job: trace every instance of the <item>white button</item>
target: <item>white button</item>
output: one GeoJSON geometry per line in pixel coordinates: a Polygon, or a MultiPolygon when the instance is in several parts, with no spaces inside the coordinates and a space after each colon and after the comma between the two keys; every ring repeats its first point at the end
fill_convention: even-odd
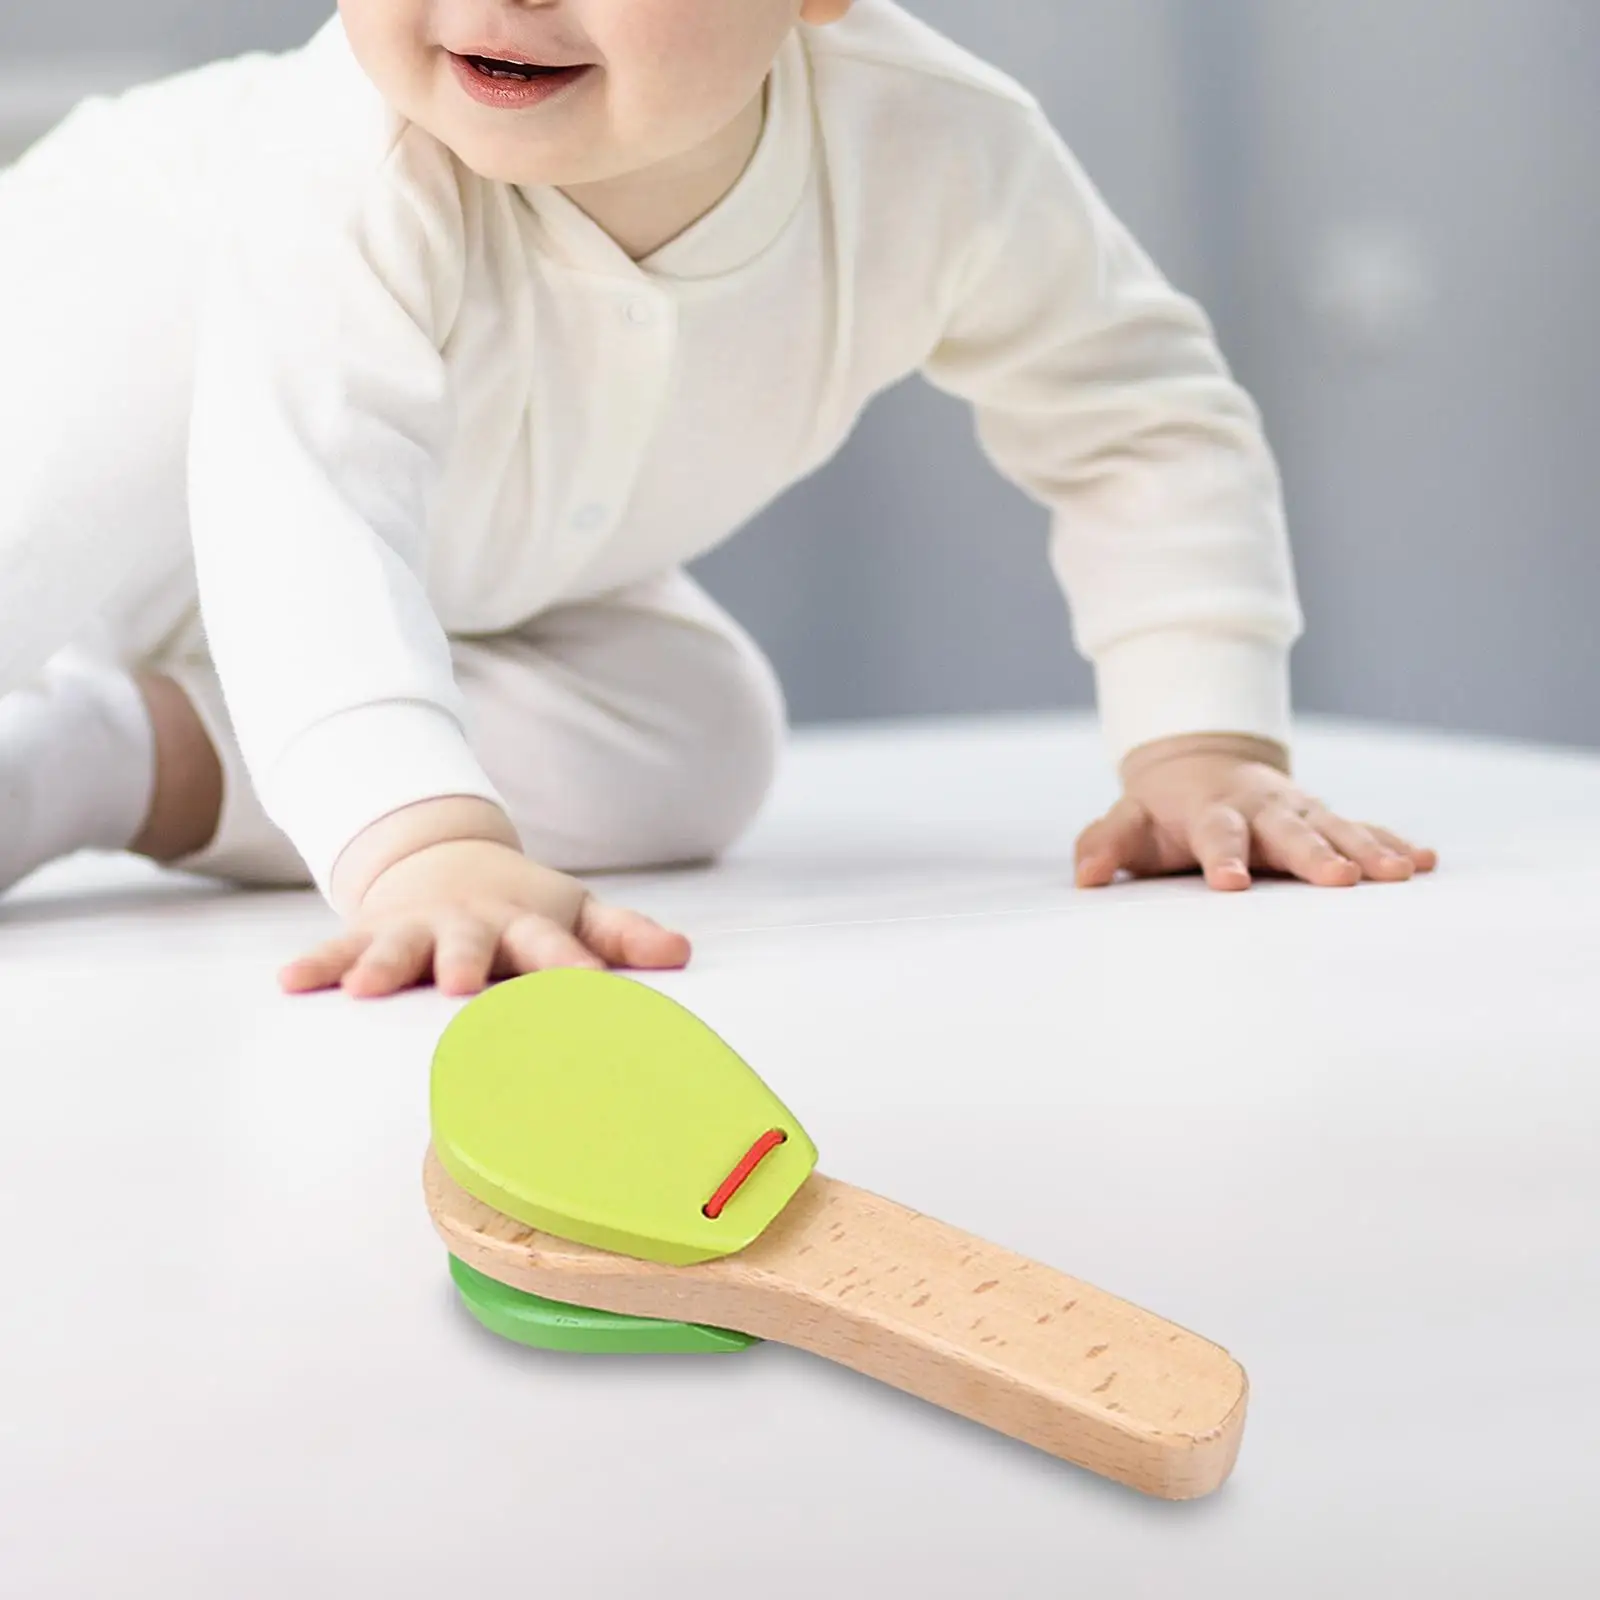
{"type": "Polygon", "coordinates": [[[598,530],[607,520],[606,507],[592,502],[580,508],[571,516],[571,525],[576,531],[588,532],[598,530]]]}
{"type": "Polygon", "coordinates": [[[653,322],[655,315],[654,308],[648,300],[638,299],[629,303],[626,309],[627,321],[636,326],[643,326],[653,322]]]}

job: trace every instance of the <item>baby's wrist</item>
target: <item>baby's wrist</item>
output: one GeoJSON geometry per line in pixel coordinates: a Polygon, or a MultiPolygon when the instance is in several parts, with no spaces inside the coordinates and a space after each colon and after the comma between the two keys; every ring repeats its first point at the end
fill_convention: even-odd
{"type": "Polygon", "coordinates": [[[444,796],[418,802],[384,816],[364,830],[341,852],[332,874],[330,901],[341,917],[354,915],[377,879],[401,861],[435,845],[458,841],[491,842],[521,852],[521,840],[505,811],[493,802],[474,796],[444,796]]]}
{"type": "Polygon", "coordinates": [[[1119,775],[1124,785],[1132,784],[1154,768],[1175,760],[1203,757],[1223,758],[1269,766],[1287,775],[1291,773],[1292,761],[1288,747],[1277,741],[1250,734],[1226,732],[1208,732],[1167,738],[1138,747],[1124,758],[1119,767],[1119,775]]]}

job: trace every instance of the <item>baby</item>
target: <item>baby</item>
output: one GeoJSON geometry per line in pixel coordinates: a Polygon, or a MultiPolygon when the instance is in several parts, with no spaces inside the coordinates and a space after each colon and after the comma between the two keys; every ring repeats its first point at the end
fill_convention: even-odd
{"type": "Polygon", "coordinates": [[[284,970],[284,987],[377,996],[428,980],[455,994],[551,965],[678,967],[690,956],[683,936],[591,894],[576,875],[713,859],[741,834],[764,800],[784,728],[779,686],[753,642],[683,570],[837,450],[872,397],[914,371],[969,402],[998,469],[1054,512],[1052,563],[1097,676],[1100,715],[1125,796],[1079,840],[1078,883],[1199,869],[1216,890],[1243,890],[1259,868],[1330,886],[1411,878],[1433,854],[1326,808],[1290,779],[1288,653],[1301,628],[1276,470],[1252,403],[1230,378],[1202,313],[1167,284],[1105,205],[1026,92],[886,0],[349,0],[304,51],[230,61],[81,108],[0,182],[0,889],[73,849],[120,849],[241,884],[315,885],[346,929],[284,970]]]}

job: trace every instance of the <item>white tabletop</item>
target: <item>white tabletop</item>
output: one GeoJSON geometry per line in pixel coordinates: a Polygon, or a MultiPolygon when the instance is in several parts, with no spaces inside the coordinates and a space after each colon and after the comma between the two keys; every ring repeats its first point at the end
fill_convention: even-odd
{"type": "Polygon", "coordinates": [[[1185,881],[1080,895],[1069,887],[1072,834],[1109,794],[1094,739],[1080,723],[1025,722],[804,736],[766,820],[736,860],[712,874],[634,880],[611,891],[696,935],[696,965],[661,984],[725,1035],[795,1109],[822,1148],[824,1169],[1085,1278],[1227,1345],[1251,1373],[1253,1406],[1236,1475],[1217,1496],[1183,1506],[1149,1501],[820,1361],[770,1344],[735,1357],[555,1358],[493,1340],[455,1304],[419,1192],[429,1053],[458,1002],[425,990],[380,1003],[279,996],[273,969],[332,921],[310,895],[241,895],[105,857],[64,863],[0,904],[0,1216],[11,1288],[0,1301],[0,1596],[240,1600],[357,1596],[887,1596],[1574,1597],[1600,1594],[1600,1163],[1600,758],[1318,726],[1304,743],[1304,775],[1331,799],[1438,845],[1446,863],[1433,882],[1334,893],[1276,884],[1227,899],[1185,881]]]}

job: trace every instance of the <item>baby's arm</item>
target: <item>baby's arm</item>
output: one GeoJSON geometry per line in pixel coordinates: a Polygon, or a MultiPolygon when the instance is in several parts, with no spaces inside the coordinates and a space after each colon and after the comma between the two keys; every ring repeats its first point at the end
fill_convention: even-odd
{"type": "Polygon", "coordinates": [[[1289,776],[1289,653],[1302,628],[1277,469],[1252,400],[1232,379],[1201,310],[1169,285],[1111,211],[1036,107],[1016,110],[1015,142],[989,210],[949,288],[951,315],[926,371],[931,381],[973,402],[983,445],[1002,472],[1053,511],[1052,563],[1071,604],[1076,642],[1095,667],[1102,724],[1127,792],[1121,805],[1080,840],[1080,882],[1098,887],[1124,869],[1140,874],[1202,867],[1215,888],[1243,888],[1256,864],[1331,885],[1372,877],[1398,878],[1432,865],[1431,853],[1339,817],[1297,789],[1289,776]]]}
{"type": "Polygon", "coordinates": [[[448,642],[424,590],[429,498],[454,425],[442,348],[457,296],[459,204],[425,150],[396,148],[371,176],[309,173],[292,136],[278,161],[264,148],[239,185],[239,214],[222,216],[201,312],[189,459],[191,527],[202,617],[246,765],[266,811],[296,845],[325,896],[340,852],[374,820],[422,800],[453,794],[501,803],[465,738],[448,642]]]}
{"type": "Polygon", "coordinates": [[[536,964],[601,964],[618,954],[668,966],[687,958],[685,942],[630,914],[597,905],[576,882],[526,861],[501,799],[469,746],[447,638],[424,590],[430,495],[455,422],[443,348],[461,291],[462,220],[453,169],[445,153],[404,135],[353,193],[349,173],[319,173],[287,129],[281,151],[263,147],[237,187],[246,210],[221,218],[201,319],[189,468],[192,533],[202,615],[242,752],[265,810],[293,842],[350,932],[285,971],[284,984],[297,990],[341,982],[351,993],[383,993],[432,976],[459,991],[536,964]]]}

